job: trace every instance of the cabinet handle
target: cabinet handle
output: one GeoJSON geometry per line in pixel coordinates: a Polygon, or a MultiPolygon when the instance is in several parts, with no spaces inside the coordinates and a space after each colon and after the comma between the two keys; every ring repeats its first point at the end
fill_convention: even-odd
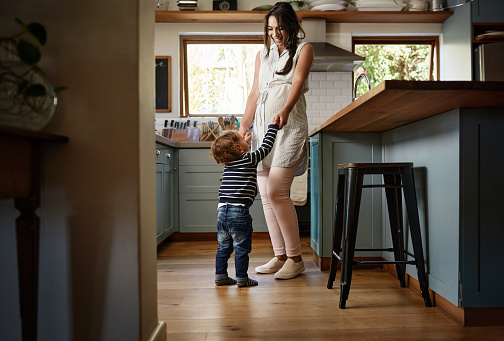
{"type": "Polygon", "coordinates": [[[156,150],[156,155],[160,155],[162,153],[158,150],[156,150]]]}
{"type": "Polygon", "coordinates": [[[222,175],[219,179],[219,180],[221,183],[223,179],[222,175]]]}
{"type": "Polygon", "coordinates": [[[171,154],[169,153],[167,153],[166,156],[168,159],[171,158],[171,154]]]}

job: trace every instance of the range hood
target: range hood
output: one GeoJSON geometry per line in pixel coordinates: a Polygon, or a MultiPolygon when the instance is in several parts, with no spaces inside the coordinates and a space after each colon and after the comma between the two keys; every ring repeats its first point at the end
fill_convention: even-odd
{"type": "Polygon", "coordinates": [[[326,20],[323,18],[303,18],[302,23],[302,27],[306,34],[304,41],[308,42],[313,46],[314,52],[314,62],[310,72],[351,72],[365,61],[365,58],[326,42],[326,20]]]}

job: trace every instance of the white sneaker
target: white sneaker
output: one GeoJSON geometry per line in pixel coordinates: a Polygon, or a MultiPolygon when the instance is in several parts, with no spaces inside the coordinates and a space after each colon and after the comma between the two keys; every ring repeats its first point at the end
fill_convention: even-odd
{"type": "Polygon", "coordinates": [[[287,260],[284,265],[280,270],[275,273],[274,277],[277,279],[290,279],[295,277],[305,271],[305,269],[303,261],[302,261],[298,263],[295,262],[291,259],[287,259],[287,260]]]}
{"type": "Polygon", "coordinates": [[[280,260],[276,257],[274,257],[267,263],[263,265],[256,267],[255,270],[258,273],[266,274],[270,273],[274,273],[281,269],[283,266],[285,262],[280,260]]]}

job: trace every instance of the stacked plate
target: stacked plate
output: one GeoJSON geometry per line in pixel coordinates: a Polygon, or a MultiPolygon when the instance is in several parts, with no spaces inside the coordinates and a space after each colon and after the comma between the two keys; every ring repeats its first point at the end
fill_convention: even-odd
{"type": "Polygon", "coordinates": [[[348,3],[352,0],[308,0],[306,1],[311,11],[344,11],[347,9],[348,3]]]}
{"type": "Polygon", "coordinates": [[[393,0],[353,0],[352,3],[356,8],[357,11],[401,11],[404,7],[399,5],[393,0]]]}

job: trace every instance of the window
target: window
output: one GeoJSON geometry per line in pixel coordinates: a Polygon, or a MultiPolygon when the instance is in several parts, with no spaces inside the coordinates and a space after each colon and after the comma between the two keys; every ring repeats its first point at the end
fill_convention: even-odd
{"type": "Polygon", "coordinates": [[[263,46],[263,36],[223,36],[205,35],[203,36],[181,36],[181,69],[183,73],[181,79],[181,116],[207,116],[242,115],[253,83],[255,60],[257,53],[263,46]]]}
{"type": "MultiPolygon", "coordinates": [[[[365,73],[370,79],[371,87],[375,86],[384,80],[414,80],[418,81],[427,80],[439,80],[439,54],[438,50],[439,42],[438,37],[353,37],[353,47],[356,54],[366,57],[366,61],[361,67],[354,71],[354,80],[360,73],[365,73]]],[[[367,92],[367,84],[360,82],[357,88],[357,97],[367,92]]]]}

